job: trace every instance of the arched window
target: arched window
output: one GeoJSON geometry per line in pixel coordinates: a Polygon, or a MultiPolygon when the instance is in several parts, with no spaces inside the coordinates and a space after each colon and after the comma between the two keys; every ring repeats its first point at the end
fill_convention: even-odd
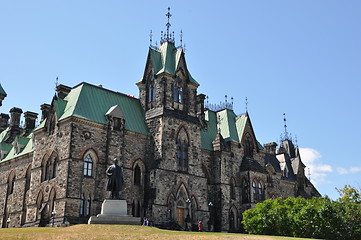
{"type": "Polygon", "coordinates": [[[182,127],[178,134],[176,142],[177,161],[179,169],[179,170],[186,171],[188,170],[188,142],[189,144],[188,136],[184,127],[182,127]]]}
{"type": "Polygon", "coordinates": [[[83,194],[81,197],[79,212],[80,216],[84,216],[84,210],[85,202],[85,198],[83,194]]]}
{"type": "Polygon", "coordinates": [[[244,179],[242,182],[242,203],[249,203],[250,199],[249,201],[249,185],[247,181],[247,180],[244,179]]]}
{"type": "Polygon", "coordinates": [[[84,176],[92,177],[93,165],[93,160],[91,154],[87,153],[84,159],[84,176]]]}
{"type": "Polygon", "coordinates": [[[141,185],[141,170],[138,164],[137,163],[134,169],[134,185],[141,185]]]}

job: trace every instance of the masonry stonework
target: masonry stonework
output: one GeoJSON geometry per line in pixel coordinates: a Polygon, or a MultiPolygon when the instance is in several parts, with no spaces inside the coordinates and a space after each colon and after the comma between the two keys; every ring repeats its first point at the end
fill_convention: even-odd
{"type": "Polygon", "coordinates": [[[174,229],[195,230],[198,221],[203,221],[205,231],[242,232],[242,213],[264,199],[302,196],[306,198],[321,196],[304,174],[304,168],[298,148],[286,134],[277,149],[277,143],[269,143],[262,146],[255,137],[249,114],[236,115],[227,103],[223,108],[215,109],[204,104],[205,95],[196,93],[199,85],[187,68],[183,49],[174,47],[174,42],[169,39],[158,48],[150,47],[143,77],[137,84],[139,91],[139,99],[86,83],[81,83],[72,88],[62,85],[57,85],[57,94],[49,104],[41,104],[42,113],[40,125],[35,127],[36,114],[28,111],[24,114],[27,124],[23,127],[19,126],[22,109],[12,108],[10,123],[8,114],[1,114],[0,153],[0,223],[2,227],[56,226],[84,223],[92,216],[100,213],[102,203],[110,194],[106,189],[106,169],[116,157],[123,167],[125,183],[120,196],[128,202],[128,214],[138,218],[148,217],[155,226],[174,229]]]}

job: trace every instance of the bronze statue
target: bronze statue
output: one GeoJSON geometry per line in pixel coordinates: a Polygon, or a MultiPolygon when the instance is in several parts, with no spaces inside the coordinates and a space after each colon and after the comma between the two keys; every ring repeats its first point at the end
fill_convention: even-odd
{"type": "Polygon", "coordinates": [[[108,175],[108,180],[106,188],[107,191],[111,191],[111,199],[120,199],[119,191],[122,190],[124,182],[123,175],[123,168],[117,164],[117,159],[115,158],[112,165],[108,167],[108,168],[106,171],[107,177],[108,175]]]}

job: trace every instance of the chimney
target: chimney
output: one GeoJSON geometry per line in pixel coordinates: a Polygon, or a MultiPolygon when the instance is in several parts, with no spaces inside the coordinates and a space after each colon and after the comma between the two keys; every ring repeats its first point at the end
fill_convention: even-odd
{"type": "Polygon", "coordinates": [[[26,135],[33,129],[35,128],[35,123],[38,114],[33,112],[28,111],[24,113],[25,123],[24,129],[24,133],[22,134],[26,135]]]}
{"type": "Polygon", "coordinates": [[[44,104],[46,103],[42,104],[40,107],[42,112],[41,122],[42,121],[47,118],[50,111],[51,106],[48,104],[44,104]]]}
{"type": "Polygon", "coordinates": [[[264,144],[265,149],[266,147],[266,152],[270,154],[276,154],[276,151],[277,143],[273,142],[268,143],[264,144]]]}
{"type": "Polygon", "coordinates": [[[1,113],[0,116],[0,132],[1,132],[7,128],[8,126],[8,122],[9,118],[10,118],[8,114],[1,113]]]}
{"type": "Polygon", "coordinates": [[[60,84],[56,86],[57,96],[62,99],[64,99],[68,94],[71,91],[71,87],[66,86],[61,84],[60,84]]]}
{"type": "Polygon", "coordinates": [[[13,107],[10,111],[11,118],[10,121],[10,127],[13,128],[19,128],[20,126],[20,118],[23,111],[19,108],[13,107]]]}
{"type": "Polygon", "coordinates": [[[7,143],[11,143],[20,132],[20,118],[22,113],[22,109],[14,107],[10,110],[10,117],[11,115],[10,122],[10,129],[6,136],[4,140],[7,143]]]}

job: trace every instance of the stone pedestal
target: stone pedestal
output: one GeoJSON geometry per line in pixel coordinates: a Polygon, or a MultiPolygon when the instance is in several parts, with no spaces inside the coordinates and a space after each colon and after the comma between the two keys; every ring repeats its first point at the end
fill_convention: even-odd
{"type": "Polygon", "coordinates": [[[110,224],[131,225],[139,225],[141,224],[140,219],[139,217],[134,217],[130,215],[127,215],[127,205],[126,200],[111,200],[107,199],[103,201],[102,206],[101,213],[96,216],[91,216],[88,221],[88,224],[110,224]]]}

